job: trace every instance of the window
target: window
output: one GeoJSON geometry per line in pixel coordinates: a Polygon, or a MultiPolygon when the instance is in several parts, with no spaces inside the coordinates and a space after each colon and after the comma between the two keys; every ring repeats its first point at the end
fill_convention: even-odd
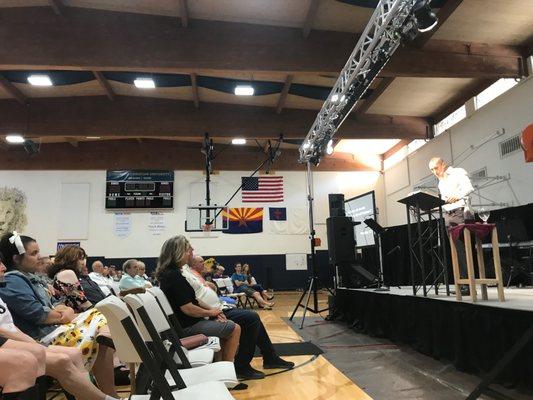
{"type": "Polygon", "coordinates": [[[404,159],[408,154],[407,155],[408,150],[408,146],[404,146],[404,147],[386,159],[384,160],[383,165],[384,170],[386,170],[390,168],[404,159]]]}
{"type": "Polygon", "coordinates": [[[501,78],[493,84],[486,89],[480,93],[475,97],[475,110],[479,109],[491,101],[504,93],[516,85],[519,82],[513,78],[501,78]]]}
{"type": "Polygon", "coordinates": [[[409,155],[417,150],[421,147],[426,143],[426,140],[424,139],[415,139],[408,144],[407,149],[407,154],[409,155]]]}
{"type": "Polygon", "coordinates": [[[435,125],[435,136],[437,136],[457,123],[462,120],[466,117],[466,109],[465,104],[446,117],[435,125]]]}

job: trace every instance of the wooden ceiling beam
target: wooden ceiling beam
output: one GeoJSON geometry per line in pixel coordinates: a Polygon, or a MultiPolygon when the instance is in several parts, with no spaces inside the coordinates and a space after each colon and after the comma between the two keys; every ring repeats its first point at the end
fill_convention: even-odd
{"type": "Polygon", "coordinates": [[[185,28],[187,28],[188,27],[189,17],[188,7],[187,0],[179,0],[180,6],[180,14],[181,26],[185,28]]]}
{"type": "Polygon", "coordinates": [[[92,71],[97,80],[104,91],[107,97],[112,101],[115,99],[115,94],[110,84],[103,74],[99,71],[92,71]]]}
{"type": "MultiPolygon", "coordinates": [[[[140,147],[135,139],[129,140],[111,140],[86,142],[80,143],[80,151],[73,151],[68,143],[53,143],[42,147],[40,153],[30,157],[18,146],[5,150],[0,149],[0,170],[74,170],[141,169],[200,170],[205,170],[205,158],[201,153],[201,143],[188,143],[176,141],[144,139],[140,147]]],[[[213,166],[218,170],[230,170],[243,171],[255,169],[265,157],[263,153],[257,151],[255,147],[245,146],[230,146],[217,156],[213,166]]],[[[369,171],[376,170],[350,157],[327,156],[322,159],[320,165],[313,168],[319,171],[369,171]]],[[[305,171],[305,165],[298,163],[299,154],[297,149],[281,149],[281,154],[272,166],[278,171],[305,171]]]]}
{"type": "Polygon", "coordinates": [[[306,16],[304,23],[302,27],[302,35],[304,38],[308,38],[312,28],[313,22],[317,13],[320,4],[320,0],[310,0],[310,1],[306,16]]]}
{"type": "Polygon", "coordinates": [[[68,143],[73,147],[78,148],[79,146],[79,141],[72,137],[65,137],[65,141],[68,143]]]}
{"type": "Polygon", "coordinates": [[[195,73],[191,73],[190,75],[192,92],[193,100],[195,107],[198,108],[199,106],[199,97],[197,81],[197,74],[195,73]]]}
{"type": "Polygon", "coordinates": [[[286,78],[285,82],[276,107],[276,114],[280,114],[285,104],[288,93],[293,80],[293,75],[289,74],[286,78]]]}
{"type": "Polygon", "coordinates": [[[410,141],[408,140],[400,140],[399,142],[384,153],[383,154],[383,160],[385,160],[395,154],[410,143],[410,141]]]}
{"type": "Polygon", "coordinates": [[[65,7],[61,0],[48,0],[48,2],[50,6],[53,10],[56,15],[64,15],[64,9],[65,7]]]}
{"type": "MultiPolygon", "coordinates": [[[[3,8],[0,37],[10,37],[0,45],[0,70],[67,70],[128,71],[158,73],[186,73],[263,72],[290,74],[338,74],[344,65],[357,40],[357,35],[350,33],[323,31],[306,39],[302,38],[298,28],[279,27],[250,24],[197,20],[185,30],[175,30],[175,18],[170,17],[73,8],[69,9],[69,18],[57,19],[41,7],[3,8]]],[[[397,51],[391,61],[382,72],[381,76],[448,77],[518,77],[520,73],[518,60],[521,56],[514,55],[512,46],[505,55],[499,45],[494,55],[491,46],[466,46],[456,43],[430,40],[423,49],[407,46],[397,51]]]]}
{"type": "Polygon", "coordinates": [[[23,104],[23,105],[27,103],[27,99],[25,95],[17,88],[15,87],[13,83],[12,83],[0,73],[0,87],[1,87],[11,96],[15,99],[21,104],[23,104]]]}
{"type": "MultiPolygon", "coordinates": [[[[202,136],[208,131],[212,137],[233,137],[238,136],[253,139],[277,138],[281,132],[287,138],[304,138],[316,116],[316,110],[286,109],[280,114],[273,113],[271,107],[262,107],[202,102],[202,107],[197,108],[189,101],[137,97],[119,96],[112,103],[98,96],[55,98],[33,98],[29,103],[32,111],[29,118],[23,107],[9,100],[0,100],[0,134],[16,131],[24,131],[28,137],[54,136],[147,137],[145,136],[163,137],[167,136],[178,137],[202,136]]],[[[366,114],[356,118],[348,117],[338,132],[338,138],[425,138],[427,123],[423,118],[414,117],[377,115],[366,114]]]]}

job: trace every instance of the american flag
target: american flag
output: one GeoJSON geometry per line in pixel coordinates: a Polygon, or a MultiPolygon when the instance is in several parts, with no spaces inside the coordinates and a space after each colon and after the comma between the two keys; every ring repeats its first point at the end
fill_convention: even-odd
{"type": "Polygon", "coordinates": [[[249,203],[253,202],[257,203],[261,203],[282,202],[284,198],[283,180],[283,176],[263,176],[261,177],[242,177],[242,203],[249,203]]]}

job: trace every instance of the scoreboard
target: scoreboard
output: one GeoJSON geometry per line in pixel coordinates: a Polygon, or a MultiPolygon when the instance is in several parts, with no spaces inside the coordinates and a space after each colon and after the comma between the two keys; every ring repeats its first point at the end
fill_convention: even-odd
{"type": "Polygon", "coordinates": [[[106,209],[173,209],[173,201],[174,171],[160,170],[108,170],[106,173],[106,209]]]}

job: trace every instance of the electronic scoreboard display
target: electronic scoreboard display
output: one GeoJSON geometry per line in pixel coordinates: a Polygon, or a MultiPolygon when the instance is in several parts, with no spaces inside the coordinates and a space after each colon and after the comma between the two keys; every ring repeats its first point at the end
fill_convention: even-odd
{"type": "Polygon", "coordinates": [[[106,174],[106,209],[173,209],[173,201],[174,171],[158,170],[109,170],[106,174]]]}

